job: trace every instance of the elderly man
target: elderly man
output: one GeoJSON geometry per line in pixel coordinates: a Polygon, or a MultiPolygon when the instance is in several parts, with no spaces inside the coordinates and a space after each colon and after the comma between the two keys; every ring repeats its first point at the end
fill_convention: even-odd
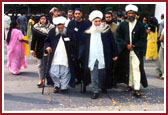
{"type": "Polygon", "coordinates": [[[73,65],[73,54],[72,39],[67,35],[67,31],[64,25],[66,20],[66,18],[62,17],[58,17],[53,19],[53,22],[56,27],[50,30],[45,42],[46,51],[49,53],[50,53],[50,57],[48,65],[49,65],[48,70],[48,77],[47,75],[48,80],[48,84],[53,84],[54,86],[54,93],[58,93],[60,91],[64,93],[67,93],[68,91],[68,86],[69,82],[72,87],[76,86],[75,85],[75,79],[72,73],[74,73],[73,65]]]}
{"type": "Polygon", "coordinates": [[[103,16],[102,12],[97,10],[95,10],[91,12],[89,16],[89,20],[92,22],[92,26],[85,32],[85,51],[84,56],[85,60],[84,65],[84,74],[86,78],[88,76],[86,76],[89,72],[91,76],[91,81],[93,89],[93,93],[91,97],[91,99],[97,99],[99,94],[99,87],[100,87],[103,93],[107,93],[107,88],[111,88],[112,82],[111,72],[112,68],[112,60],[116,61],[118,52],[117,51],[117,47],[111,31],[109,27],[106,25],[103,26],[101,25],[103,16]]]}
{"type": "Polygon", "coordinates": [[[144,87],[147,87],[148,85],[144,68],[143,56],[146,48],[146,32],[144,27],[143,24],[135,19],[136,13],[138,11],[138,7],[134,5],[127,5],[125,9],[127,13],[128,20],[121,23],[119,26],[117,30],[117,37],[116,35],[118,45],[119,53],[119,55],[116,66],[117,66],[115,71],[117,77],[114,79],[119,82],[123,82],[127,84],[128,84],[128,86],[125,90],[126,92],[130,92],[132,88],[133,83],[134,85],[134,91],[133,95],[137,97],[139,97],[141,96],[140,89],[140,84],[141,82],[144,87]]]}

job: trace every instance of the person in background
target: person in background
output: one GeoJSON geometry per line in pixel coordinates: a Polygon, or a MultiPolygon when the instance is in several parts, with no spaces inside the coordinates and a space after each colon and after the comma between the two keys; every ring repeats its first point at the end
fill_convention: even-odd
{"type": "Polygon", "coordinates": [[[161,45],[159,51],[157,62],[157,66],[156,70],[159,77],[158,78],[163,80],[164,78],[164,29],[163,27],[161,35],[159,41],[160,39],[161,45]]]}
{"type": "Polygon", "coordinates": [[[107,23],[110,28],[113,34],[114,39],[116,40],[116,32],[118,25],[111,20],[113,20],[113,16],[111,12],[106,12],[105,15],[105,19],[106,25],[107,23]]]}
{"type": "Polygon", "coordinates": [[[6,39],[7,35],[7,33],[9,30],[10,25],[11,21],[10,15],[9,17],[7,12],[5,12],[4,19],[4,36],[5,34],[4,38],[6,39]]]}
{"type": "Polygon", "coordinates": [[[65,14],[65,12],[63,11],[59,11],[58,14],[58,16],[66,17],[65,14]]]}
{"type": "Polygon", "coordinates": [[[28,43],[28,41],[23,40],[24,35],[22,33],[19,29],[18,27],[19,27],[16,21],[12,21],[10,25],[9,32],[8,30],[7,37],[6,42],[7,42],[8,58],[7,66],[9,70],[12,74],[17,75],[21,72],[18,71],[22,68],[27,68],[26,58],[24,50],[23,42],[28,43]]]}
{"type": "Polygon", "coordinates": [[[65,27],[67,27],[70,21],[74,19],[74,14],[73,10],[68,10],[67,19],[65,23],[65,27]]]}
{"type": "Polygon", "coordinates": [[[117,24],[118,25],[125,20],[125,17],[123,13],[121,12],[120,12],[116,15],[118,15],[117,24]]]}
{"type": "Polygon", "coordinates": [[[160,42],[160,38],[162,31],[164,27],[164,14],[161,14],[161,21],[159,25],[159,29],[157,39],[158,37],[157,41],[158,39],[157,43],[158,47],[157,46],[158,50],[159,51],[161,43],[160,42]]]}
{"type": "Polygon", "coordinates": [[[145,29],[147,29],[149,25],[148,24],[148,18],[147,17],[143,17],[142,22],[144,25],[145,29]]]}
{"type": "Polygon", "coordinates": [[[140,16],[141,16],[139,11],[138,13],[137,11],[136,15],[136,19],[140,21],[140,16]]]}
{"type": "Polygon", "coordinates": [[[59,17],[58,16],[59,9],[55,7],[53,7],[49,12],[51,16],[49,20],[52,25],[53,23],[53,18],[59,17]]]}
{"type": "Polygon", "coordinates": [[[128,5],[125,8],[126,13],[127,11],[127,20],[121,23],[118,28],[116,37],[117,41],[119,54],[118,59],[116,64],[115,73],[115,81],[118,83],[126,83],[127,85],[127,89],[126,87],[125,92],[129,92],[133,89],[134,89],[134,91],[133,95],[137,97],[137,98],[141,97],[140,86],[141,85],[140,82],[145,87],[149,86],[147,81],[146,76],[144,69],[144,65],[143,58],[146,46],[146,32],[143,24],[135,18],[136,14],[137,10],[138,12],[138,7],[134,5],[128,5]],[[134,84],[134,88],[131,87],[133,87],[134,84]]]}
{"type": "Polygon", "coordinates": [[[28,41],[31,42],[32,38],[32,27],[34,24],[33,16],[31,14],[29,21],[28,20],[27,31],[28,41]]]}
{"type": "Polygon", "coordinates": [[[25,37],[27,34],[27,19],[23,14],[22,12],[21,15],[20,14],[16,21],[19,25],[20,29],[25,37]]]}
{"type": "Polygon", "coordinates": [[[157,27],[154,22],[155,22],[155,18],[151,18],[149,21],[149,25],[147,30],[146,30],[148,35],[147,36],[147,41],[146,56],[146,60],[156,60],[157,58],[157,27]]]}
{"type": "Polygon", "coordinates": [[[39,81],[37,85],[40,89],[41,87],[42,85],[43,87],[44,71],[44,64],[46,59],[44,57],[44,46],[45,38],[47,37],[48,33],[54,26],[55,25],[49,24],[45,15],[41,15],[40,18],[39,22],[35,24],[32,28],[32,37],[31,48],[31,52],[30,50],[31,55],[37,58],[38,66],[39,81]]]}
{"type": "Polygon", "coordinates": [[[107,7],[104,12],[106,13],[107,12],[111,12],[113,15],[113,8],[111,7],[107,7]]]}

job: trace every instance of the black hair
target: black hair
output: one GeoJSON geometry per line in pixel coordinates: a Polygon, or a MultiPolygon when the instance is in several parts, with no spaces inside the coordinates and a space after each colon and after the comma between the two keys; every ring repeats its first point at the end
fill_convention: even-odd
{"type": "Polygon", "coordinates": [[[16,21],[12,21],[10,24],[10,26],[7,36],[7,41],[6,39],[7,45],[8,45],[10,41],[12,29],[13,29],[17,28],[17,24],[18,25],[16,21]]]}
{"type": "Polygon", "coordinates": [[[43,15],[40,15],[39,22],[41,17],[45,17],[46,19],[46,23],[44,24],[48,24],[48,19],[46,15],[45,14],[41,14],[43,15]]]}
{"type": "Polygon", "coordinates": [[[112,16],[114,15],[110,12],[106,12],[105,15],[108,14],[110,14],[112,16]]]}

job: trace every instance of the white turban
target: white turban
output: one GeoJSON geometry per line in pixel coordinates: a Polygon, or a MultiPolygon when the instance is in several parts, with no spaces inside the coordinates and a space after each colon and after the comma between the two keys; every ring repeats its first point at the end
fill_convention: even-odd
{"type": "Polygon", "coordinates": [[[98,10],[95,10],[91,12],[89,16],[89,20],[92,21],[96,18],[98,18],[102,19],[103,17],[103,13],[102,12],[98,10]]]}
{"type": "Polygon", "coordinates": [[[131,5],[127,5],[125,8],[125,11],[128,12],[129,11],[133,11],[138,12],[138,7],[134,5],[130,4],[131,5]]]}
{"type": "Polygon", "coordinates": [[[62,16],[54,18],[53,19],[53,24],[56,25],[64,25],[66,21],[66,18],[62,16]]]}

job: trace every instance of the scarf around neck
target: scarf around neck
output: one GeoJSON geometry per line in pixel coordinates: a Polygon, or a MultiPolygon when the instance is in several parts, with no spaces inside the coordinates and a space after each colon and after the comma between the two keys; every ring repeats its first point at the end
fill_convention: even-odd
{"type": "Polygon", "coordinates": [[[39,22],[34,25],[34,29],[40,32],[41,33],[46,35],[47,34],[48,34],[51,29],[54,28],[54,25],[50,24],[50,23],[43,25],[39,22]]]}

